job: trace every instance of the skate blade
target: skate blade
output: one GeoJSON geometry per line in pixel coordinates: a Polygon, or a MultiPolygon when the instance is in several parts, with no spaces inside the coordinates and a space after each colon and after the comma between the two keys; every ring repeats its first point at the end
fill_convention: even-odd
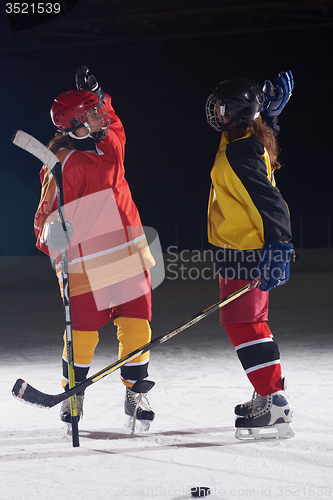
{"type": "Polygon", "coordinates": [[[135,431],[142,432],[146,432],[148,431],[150,427],[151,421],[147,420],[140,420],[136,419],[135,423],[135,427],[134,429],[133,422],[133,417],[131,416],[125,415],[125,427],[131,429],[132,431],[132,435],[135,431]]]}
{"type": "Polygon", "coordinates": [[[63,422],[65,426],[65,431],[67,435],[71,436],[72,434],[72,427],[71,423],[67,422],[63,422]]]}
{"type": "Polygon", "coordinates": [[[293,437],[294,433],[289,423],[284,423],[280,424],[277,424],[265,427],[241,428],[237,428],[235,435],[236,438],[245,441],[257,440],[270,439],[288,439],[293,437]]]}
{"type": "Polygon", "coordinates": [[[63,422],[65,429],[65,433],[68,435],[72,436],[72,424],[68,422],[63,422]]]}

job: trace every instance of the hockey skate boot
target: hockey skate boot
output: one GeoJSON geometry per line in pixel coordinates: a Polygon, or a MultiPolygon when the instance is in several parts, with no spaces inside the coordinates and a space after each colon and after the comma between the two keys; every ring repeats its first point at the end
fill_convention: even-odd
{"type": "Polygon", "coordinates": [[[254,391],[252,397],[252,399],[244,403],[236,405],[234,409],[234,413],[238,416],[240,416],[244,417],[250,414],[252,411],[254,405],[258,407],[261,404],[259,400],[264,398],[254,391]]]}
{"type": "Polygon", "coordinates": [[[133,434],[136,429],[140,431],[148,431],[151,423],[154,419],[155,415],[151,408],[147,398],[147,393],[155,384],[154,382],[146,380],[140,380],[135,383],[132,388],[126,387],[126,391],[124,409],[126,418],[125,425],[131,429],[133,434]]]}
{"type": "MultiPolygon", "coordinates": [[[[69,398],[64,401],[63,401],[60,412],[60,420],[67,424],[67,430],[69,434],[71,431],[71,398],[69,398]]],[[[77,409],[78,421],[80,421],[80,418],[83,418],[83,407],[84,395],[82,394],[78,394],[80,395],[76,395],[76,401],[77,409]]]]}
{"type": "Polygon", "coordinates": [[[277,438],[290,438],[294,436],[293,429],[289,426],[292,419],[292,411],[289,405],[283,379],[283,389],[274,393],[263,397],[255,393],[251,401],[241,405],[237,405],[235,410],[236,415],[241,413],[244,415],[237,418],[235,423],[236,429],[235,437],[242,440],[268,439],[277,438]]]}

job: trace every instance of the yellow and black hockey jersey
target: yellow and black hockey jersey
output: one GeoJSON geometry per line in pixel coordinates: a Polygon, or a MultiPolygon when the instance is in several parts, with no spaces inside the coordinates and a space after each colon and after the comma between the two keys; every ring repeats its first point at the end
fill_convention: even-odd
{"type": "MultiPolygon", "coordinates": [[[[280,192],[276,186],[268,154],[262,143],[249,134],[230,143],[225,131],[221,136],[221,141],[211,173],[212,184],[209,201],[208,212],[208,241],[216,247],[229,250],[228,254],[236,254],[238,250],[245,251],[241,259],[245,260],[244,255],[262,248],[265,242],[276,240],[291,241],[291,230],[289,210],[280,192]]],[[[235,260],[234,255],[228,260],[235,260]]]]}

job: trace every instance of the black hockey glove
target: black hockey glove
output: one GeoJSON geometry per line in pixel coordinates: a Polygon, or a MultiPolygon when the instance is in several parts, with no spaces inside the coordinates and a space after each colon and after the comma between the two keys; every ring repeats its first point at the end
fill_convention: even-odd
{"type": "Polygon", "coordinates": [[[95,94],[96,94],[100,101],[102,102],[104,98],[105,92],[101,88],[94,75],[90,71],[88,67],[83,64],[76,72],[75,77],[75,81],[77,89],[86,90],[95,94]]]}
{"type": "Polygon", "coordinates": [[[70,222],[66,221],[66,227],[67,231],[65,232],[61,223],[59,220],[53,222],[45,224],[44,237],[45,243],[49,249],[62,249],[67,248],[67,244],[69,243],[71,238],[73,234],[73,228],[70,222]]]}
{"type": "Polygon", "coordinates": [[[293,244],[289,243],[285,243],[277,241],[270,241],[265,243],[262,249],[259,266],[259,270],[262,281],[259,287],[261,290],[266,291],[284,284],[289,280],[290,272],[290,262],[292,255],[293,244]]]}

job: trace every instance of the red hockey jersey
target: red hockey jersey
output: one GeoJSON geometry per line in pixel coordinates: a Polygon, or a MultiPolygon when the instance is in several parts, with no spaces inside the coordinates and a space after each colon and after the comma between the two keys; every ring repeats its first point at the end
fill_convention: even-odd
{"type": "MultiPolygon", "coordinates": [[[[75,296],[109,286],[146,271],[154,265],[154,260],[149,250],[137,208],[132,198],[129,186],[125,178],[124,161],[125,134],[122,124],[111,105],[111,98],[106,94],[104,101],[111,119],[109,134],[104,140],[97,143],[98,154],[73,150],[60,150],[57,154],[62,166],[64,203],[64,217],[73,225],[73,236],[67,250],[68,257],[71,295],[75,296]]],[[[41,198],[35,217],[35,232],[37,239],[37,247],[56,261],[57,273],[61,284],[60,253],[56,250],[49,250],[44,241],[44,224],[58,218],[58,204],[55,180],[47,167],[43,166],[40,175],[42,185],[41,198]]]]}

